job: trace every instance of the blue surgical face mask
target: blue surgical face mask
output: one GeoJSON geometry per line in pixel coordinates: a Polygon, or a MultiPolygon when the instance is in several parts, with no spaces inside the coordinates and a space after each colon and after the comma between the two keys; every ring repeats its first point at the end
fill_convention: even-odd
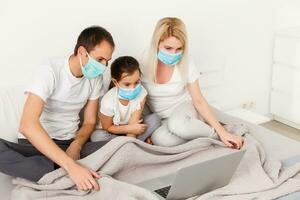
{"type": "Polygon", "coordinates": [[[162,50],[159,50],[158,55],[157,53],[157,58],[162,62],[167,65],[169,65],[173,66],[177,64],[182,58],[183,57],[182,52],[174,54],[169,53],[162,50]]]}
{"type": "Polygon", "coordinates": [[[128,88],[124,88],[118,87],[118,96],[120,99],[127,100],[132,100],[139,96],[140,92],[141,94],[142,88],[141,84],[139,84],[134,88],[130,89],[128,88]]]}
{"type": "Polygon", "coordinates": [[[87,53],[89,59],[86,65],[84,66],[83,67],[81,58],[79,58],[82,72],[85,77],[90,80],[91,79],[93,79],[103,74],[106,68],[106,66],[99,62],[98,62],[94,59],[87,53]]]}

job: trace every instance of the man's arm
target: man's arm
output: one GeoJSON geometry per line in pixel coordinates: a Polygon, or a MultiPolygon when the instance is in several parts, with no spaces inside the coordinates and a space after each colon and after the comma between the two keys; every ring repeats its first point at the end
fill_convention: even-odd
{"type": "Polygon", "coordinates": [[[70,177],[79,189],[83,190],[92,189],[93,187],[97,190],[99,189],[99,185],[94,179],[94,177],[99,178],[96,172],[85,168],[76,163],[73,159],[68,156],[62,149],[58,147],[50,137],[40,123],[39,119],[44,107],[44,101],[38,96],[32,93],[29,93],[26,101],[24,107],[19,129],[20,131],[32,144],[35,147],[43,154],[63,168],[69,173],[70,177]]]}
{"type": "Polygon", "coordinates": [[[80,157],[80,152],[85,143],[89,140],[90,136],[93,132],[95,129],[97,120],[97,116],[99,101],[98,99],[94,100],[90,100],[88,101],[83,109],[84,120],[82,125],[81,127],[78,131],[74,140],[66,151],[69,156],[75,160],[79,159],[80,157]]]}

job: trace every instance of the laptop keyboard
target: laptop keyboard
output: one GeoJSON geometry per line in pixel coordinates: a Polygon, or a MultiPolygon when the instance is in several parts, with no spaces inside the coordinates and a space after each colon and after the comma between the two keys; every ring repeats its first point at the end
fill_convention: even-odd
{"type": "Polygon", "coordinates": [[[154,191],[155,192],[161,196],[165,198],[167,197],[170,190],[171,186],[168,186],[154,191]]]}

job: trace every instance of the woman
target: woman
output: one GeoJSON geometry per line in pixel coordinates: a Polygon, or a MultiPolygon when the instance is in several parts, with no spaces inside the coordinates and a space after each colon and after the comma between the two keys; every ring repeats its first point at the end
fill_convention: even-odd
{"type": "Polygon", "coordinates": [[[230,133],[219,123],[201,92],[198,82],[198,78],[199,74],[193,64],[188,57],[188,41],[184,23],[179,18],[163,18],[157,24],[152,37],[152,42],[144,60],[142,69],[143,73],[142,83],[148,92],[148,98],[147,103],[152,111],[158,114],[162,119],[162,126],[157,129],[151,137],[152,141],[155,145],[166,146],[172,146],[181,144],[189,140],[201,137],[205,137],[218,138],[229,147],[239,149],[243,146],[243,138],[239,136],[230,133]]]}

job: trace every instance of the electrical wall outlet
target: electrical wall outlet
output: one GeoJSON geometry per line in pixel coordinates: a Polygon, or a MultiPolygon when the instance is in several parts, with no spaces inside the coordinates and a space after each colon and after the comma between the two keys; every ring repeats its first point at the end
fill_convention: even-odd
{"type": "Polygon", "coordinates": [[[248,101],[250,102],[246,102],[242,103],[241,107],[245,109],[251,109],[255,107],[255,102],[253,101],[248,101]]]}

